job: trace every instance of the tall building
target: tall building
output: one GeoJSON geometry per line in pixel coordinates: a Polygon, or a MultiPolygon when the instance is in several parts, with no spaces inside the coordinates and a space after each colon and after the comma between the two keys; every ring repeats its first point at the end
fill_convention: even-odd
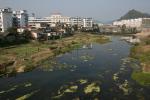
{"type": "Polygon", "coordinates": [[[76,26],[80,27],[82,26],[82,22],[83,22],[81,17],[71,17],[70,20],[70,24],[73,25],[78,25],[76,26]]]}
{"type": "Polygon", "coordinates": [[[78,27],[91,28],[92,28],[93,24],[93,22],[92,18],[86,18],[76,17],[72,17],[71,19],[70,17],[70,21],[71,25],[77,25],[78,27]]]}
{"type": "Polygon", "coordinates": [[[26,10],[21,10],[17,11],[13,11],[13,22],[14,26],[18,27],[19,28],[26,28],[28,25],[28,14],[26,10]]]}
{"type": "Polygon", "coordinates": [[[83,27],[86,28],[92,28],[93,24],[93,22],[92,18],[83,18],[83,27]]]}
{"type": "Polygon", "coordinates": [[[12,13],[13,15],[11,8],[2,8],[4,9],[0,9],[0,32],[5,32],[8,28],[12,27],[12,13]]]}

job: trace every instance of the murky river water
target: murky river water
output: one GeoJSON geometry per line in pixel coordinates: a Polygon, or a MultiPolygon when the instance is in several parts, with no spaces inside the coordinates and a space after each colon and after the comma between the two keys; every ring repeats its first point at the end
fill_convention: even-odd
{"type": "Polygon", "coordinates": [[[44,62],[36,69],[30,72],[19,74],[14,77],[6,78],[0,78],[0,100],[10,100],[19,99],[40,100],[49,100],[53,99],[64,100],[122,100],[150,100],[150,87],[143,87],[139,85],[131,79],[131,74],[132,70],[131,66],[139,64],[136,62],[130,62],[128,57],[130,52],[131,45],[125,42],[126,41],[121,41],[119,36],[111,36],[112,42],[104,44],[99,44],[93,43],[92,48],[80,48],[60,56],[53,59],[50,59],[44,62]],[[94,89],[88,90],[90,86],[94,89]]]}

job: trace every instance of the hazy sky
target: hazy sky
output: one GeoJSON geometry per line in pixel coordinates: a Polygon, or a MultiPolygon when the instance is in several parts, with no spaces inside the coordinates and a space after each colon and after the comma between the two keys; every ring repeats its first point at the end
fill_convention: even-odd
{"type": "Polygon", "coordinates": [[[0,0],[0,8],[6,7],[10,7],[14,9],[14,10],[19,9],[23,9],[28,10],[29,14],[31,15],[32,12],[36,14],[36,16],[41,17],[45,16],[49,16],[52,12],[59,12],[66,16],[70,16],[93,17],[93,18],[104,22],[109,21],[120,18],[120,16],[124,15],[127,11],[132,9],[136,9],[140,11],[150,13],[150,0],[0,0]]]}

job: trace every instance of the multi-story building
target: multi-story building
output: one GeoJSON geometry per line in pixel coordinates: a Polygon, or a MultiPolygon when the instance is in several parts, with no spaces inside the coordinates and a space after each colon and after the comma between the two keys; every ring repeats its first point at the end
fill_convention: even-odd
{"type": "Polygon", "coordinates": [[[44,28],[48,25],[52,27],[55,27],[57,22],[58,23],[70,24],[70,17],[63,16],[59,13],[54,13],[49,17],[39,18],[33,17],[29,17],[29,19],[28,23],[31,28],[44,28]]]}
{"type": "Polygon", "coordinates": [[[19,28],[26,28],[28,25],[28,14],[26,10],[21,10],[17,11],[13,11],[13,22],[14,26],[18,27],[19,28]]]}
{"type": "Polygon", "coordinates": [[[71,17],[70,19],[70,23],[73,27],[73,25],[78,25],[76,26],[80,27],[84,24],[81,23],[83,22],[81,17],[71,17]]]}
{"type": "Polygon", "coordinates": [[[83,18],[83,27],[86,28],[92,28],[93,24],[93,22],[92,18],[83,18]]]}
{"type": "Polygon", "coordinates": [[[36,28],[36,29],[40,28],[44,28],[48,25],[52,27],[55,27],[57,23],[61,23],[69,25],[77,25],[79,29],[80,28],[83,27],[88,28],[90,27],[91,28],[93,24],[93,22],[92,18],[88,18],[74,17],[69,17],[63,16],[59,13],[54,13],[49,17],[39,18],[33,17],[29,17],[29,19],[28,23],[31,28],[36,28]]]}
{"type": "Polygon", "coordinates": [[[46,26],[51,24],[51,20],[47,18],[39,18],[33,17],[29,17],[28,24],[30,28],[34,28],[37,29],[41,28],[45,28],[46,26]]]}
{"type": "Polygon", "coordinates": [[[126,25],[126,27],[137,28],[150,27],[150,18],[138,18],[136,19],[132,19],[117,21],[113,22],[113,25],[120,26],[126,25]]]}
{"type": "Polygon", "coordinates": [[[5,32],[8,28],[12,27],[12,13],[13,15],[11,8],[2,8],[4,9],[0,9],[0,32],[5,32]]]}
{"type": "Polygon", "coordinates": [[[59,13],[53,13],[50,17],[46,17],[47,20],[48,18],[51,22],[52,23],[56,23],[60,22],[61,23],[70,24],[70,17],[63,16],[59,13]]]}

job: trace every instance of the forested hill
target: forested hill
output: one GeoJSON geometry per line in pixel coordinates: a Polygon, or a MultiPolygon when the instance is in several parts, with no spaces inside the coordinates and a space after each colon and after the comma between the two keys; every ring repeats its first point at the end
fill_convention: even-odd
{"type": "Polygon", "coordinates": [[[129,19],[142,18],[150,18],[150,14],[146,13],[143,13],[139,11],[132,9],[134,10],[131,10],[119,19],[120,20],[129,19]]]}

